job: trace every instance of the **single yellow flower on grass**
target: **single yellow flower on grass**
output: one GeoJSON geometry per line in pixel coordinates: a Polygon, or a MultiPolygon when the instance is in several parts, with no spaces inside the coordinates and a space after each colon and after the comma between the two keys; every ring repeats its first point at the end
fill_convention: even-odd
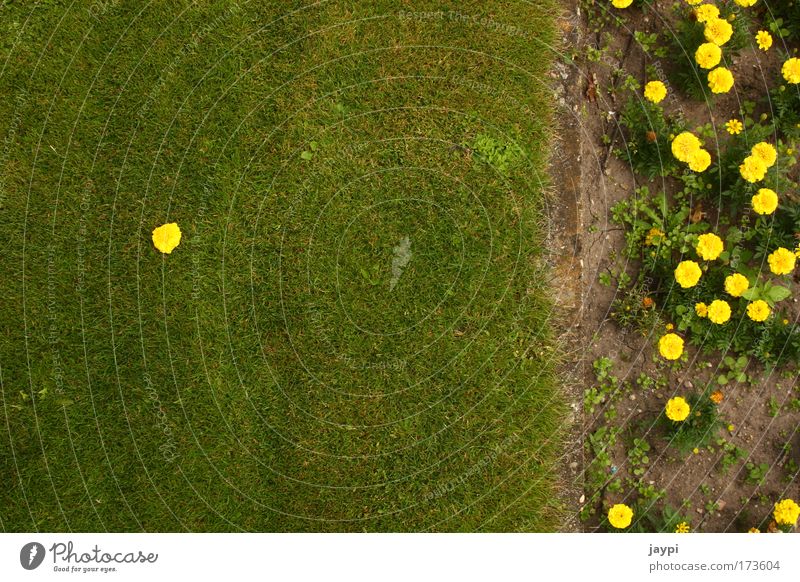
{"type": "Polygon", "coordinates": [[[787,249],[782,247],[780,247],[768,256],[768,263],[773,274],[780,275],[790,274],[794,269],[797,256],[787,249]]]}
{"type": "Polygon", "coordinates": [[[791,58],[785,62],[782,67],[782,73],[785,80],[791,84],[800,84],[800,59],[796,58],[791,58]]]}
{"type": "Polygon", "coordinates": [[[704,36],[707,41],[721,46],[727,43],[730,39],[733,33],[732,25],[726,20],[717,17],[708,19],[705,23],[704,36]]]}
{"type": "Polygon", "coordinates": [[[711,69],[717,66],[721,62],[722,54],[722,50],[718,45],[708,42],[700,45],[696,51],[695,58],[697,65],[704,69],[711,69]]]}
{"type": "Polygon", "coordinates": [[[633,515],[633,512],[631,508],[624,504],[616,504],[610,508],[608,512],[608,521],[614,528],[621,529],[628,527],[631,523],[633,515]]]}
{"type": "Polygon", "coordinates": [[[682,397],[678,396],[670,399],[666,404],[665,409],[666,417],[675,422],[683,422],[689,415],[690,411],[690,407],[687,401],[682,397]]]}
{"type": "Polygon", "coordinates": [[[657,104],[661,102],[667,95],[667,89],[663,82],[659,81],[651,81],[646,84],[644,91],[645,97],[650,101],[657,104]]]}
{"type": "Polygon", "coordinates": [[[773,166],[777,160],[777,152],[774,146],[766,142],[761,142],[752,147],[751,154],[755,156],[763,162],[768,168],[773,166]]]}
{"type": "Polygon", "coordinates": [[[708,307],[708,317],[711,322],[720,325],[725,323],[730,319],[731,313],[730,305],[725,300],[714,300],[708,307]]]}
{"type": "Polygon", "coordinates": [[[777,193],[770,189],[765,188],[761,188],[756,195],[753,196],[751,200],[754,211],[761,215],[768,215],[774,213],[777,208],[779,200],[778,199],[777,193]]]}
{"type": "Polygon", "coordinates": [[[795,526],[800,515],[800,506],[791,499],[785,499],[775,503],[773,515],[775,520],[779,525],[790,526],[795,526]]]}
{"type": "Polygon", "coordinates": [[[691,170],[700,173],[705,171],[710,165],[712,160],[709,152],[704,149],[700,148],[690,155],[688,163],[691,170]]]}
{"type": "Polygon", "coordinates": [[[695,9],[695,15],[698,22],[705,23],[712,19],[718,18],[720,15],[720,11],[715,5],[711,4],[704,4],[695,9]]]}
{"type": "Polygon", "coordinates": [[[708,85],[712,92],[716,94],[726,93],[730,91],[734,84],[734,77],[730,70],[724,67],[717,67],[708,73],[708,85]]]}
{"type": "Polygon", "coordinates": [[[685,522],[681,522],[676,526],[675,533],[689,533],[690,529],[689,523],[685,522]]]}
{"type": "Polygon", "coordinates": [[[765,178],[768,168],[766,164],[758,157],[754,155],[749,155],[739,167],[742,178],[751,183],[759,182],[765,178]]]}
{"type": "Polygon", "coordinates": [[[769,50],[773,43],[773,39],[770,33],[763,30],[759,30],[755,37],[758,48],[764,51],[769,50]]]}
{"type": "Polygon", "coordinates": [[[747,309],[748,317],[752,320],[758,322],[763,322],[769,317],[771,310],[768,304],[764,301],[759,299],[748,304],[747,309]]]}
{"type": "Polygon", "coordinates": [[[154,229],[152,235],[152,240],[155,247],[163,253],[168,254],[172,252],[179,244],[181,239],[181,232],[177,223],[168,223],[154,229]]]}
{"type": "Polygon", "coordinates": [[[732,135],[737,135],[741,133],[743,129],[743,125],[741,121],[737,119],[730,119],[725,125],[727,132],[732,135]]]}
{"type": "Polygon", "coordinates": [[[687,260],[679,263],[674,271],[675,279],[682,288],[690,288],[695,286],[698,282],[702,274],[702,270],[696,261],[687,260]]]}
{"type": "Polygon", "coordinates": [[[738,273],[727,276],[724,283],[725,291],[733,297],[740,297],[749,287],[749,283],[748,278],[738,273]]]}
{"type": "Polygon", "coordinates": [[[668,360],[677,360],[682,355],[684,347],[684,340],[676,334],[672,333],[668,333],[660,338],[658,345],[661,356],[668,360]]]}
{"type": "Polygon", "coordinates": [[[696,136],[690,132],[683,132],[674,138],[671,145],[672,152],[675,158],[682,162],[688,162],[692,154],[702,147],[702,144],[696,136]]]}
{"type": "Polygon", "coordinates": [[[717,259],[724,249],[723,241],[716,235],[712,233],[706,233],[698,237],[698,242],[696,246],[696,251],[701,258],[708,261],[717,259]]]}
{"type": "Polygon", "coordinates": [[[698,317],[703,318],[707,317],[708,311],[707,305],[703,302],[695,303],[695,311],[698,317]]]}

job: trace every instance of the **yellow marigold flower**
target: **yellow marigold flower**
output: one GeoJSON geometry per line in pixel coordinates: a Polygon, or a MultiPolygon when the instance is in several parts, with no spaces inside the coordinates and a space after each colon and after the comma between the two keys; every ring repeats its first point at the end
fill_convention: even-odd
{"type": "Polygon", "coordinates": [[[690,6],[695,6],[702,3],[705,0],[686,0],[687,4],[692,5],[690,6]]]}
{"type": "Polygon", "coordinates": [[[706,303],[700,302],[695,304],[695,311],[698,317],[704,318],[707,317],[708,312],[706,303]]]}
{"type": "Polygon", "coordinates": [[[747,309],[748,317],[752,320],[758,322],[763,322],[769,317],[771,310],[768,304],[764,301],[759,299],[748,304],[747,309]]]}
{"type": "Polygon", "coordinates": [[[773,515],[776,522],[780,525],[785,525],[792,526],[796,525],[797,521],[800,516],[800,507],[791,499],[785,499],[775,503],[773,515]]]}
{"type": "Polygon", "coordinates": [[[714,300],[708,307],[708,317],[711,322],[720,325],[725,323],[730,319],[731,313],[730,305],[725,300],[714,300]]]}
{"type": "Polygon", "coordinates": [[[754,155],[749,155],[739,167],[742,178],[751,183],[759,182],[765,178],[768,168],[766,164],[758,157],[754,155]]]}
{"type": "Polygon", "coordinates": [[[726,93],[730,91],[734,84],[734,77],[730,70],[724,67],[718,67],[708,73],[708,86],[714,94],[726,93]]]}
{"type": "Polygon", "coordinates": [[[770,33],[763,30],[759,30],[755,37],[758,48],[764,51],[769,50],[773,43],[773,39],[770,33]]]}
{"type": "Polygon", "coordinates": [[[738,273],[727,276],[724,283],[725,291],[733,297],[740,297],[749,287],[749,283],[748,278],[738,273]]]}
{"type": "Polygon", "coordinates": [[[771,272],[777,275],[785,275],[790,273],[794,270],[796,258],[796,255],[787,249],[782,247],[780,247],[768,256],[768,261],[771,272]]]}
{"type": "Polygon", "coordinates": [[[696,246],[696,251],[701,258],[708,261],[717,259],[724,249],[724,245],[722,240],[716,235],[712,233],[706,233],[698,237],[698,242],[696,246]]]}
{"type": "Polygon", "coordinates": [[[720,16],[720,12],[718,8],[712,4],[704,4],[695,9],[695,15],[698,22],[704,23],[712,19],[718,18],[720,16]]]}
{"type": "Polygon", "coordinates": [[[671,145],[672,152],[675,158],[682,162],[688,162],[692,154],[703,146],[700,141],[695,135],[690,132],[683,132],[674,138],[671,145]]]}
{"type": "Polygon", "coordinates": [[[181,232],[177,223],[170,223],[160,226],[153,230],[152,239],[154,246],[163,253],[168,254],[172,252],[179,244],[181,239],[181,232]]]}
{"type": "Polygon", "coordinates": [[[645,244],[649,246],[653,246],[659,244],[661,240],[665,233],[657,228],[652,228],[647,234],[645,240],[645,244]]]}
{"type": "Polygon", "coordinates": [[[711,18],[705,22],[704,36],[706,40],[715,44],[721,46],[728,42],[732,36],[733,30],[732,25],[726,20],[716,17],[718,18],[711,18]]]}
{"type": "Polygon", "coordinates": [[[791,58],[783,64],[782,71],[783,76],[786,81],[791,84],[796,84],[800,83],[800,59],[796,58],[791,58]]]}
{"type": "Polygon", "coordinates": [[[688,165],[692,171],[700,173],[705,171],[711,164],[712,159],[710,153],[704,149],[700,148],[690,155],[688,165]]]}
{"type": "Polygon", "coordinates": [[[609,509],[608,514],[608,521],[614,528],[621,529],[628,527],[631,523],[633,515],[633,512],[631,508],[624,504],[616,504],[609,509]]]}
{"type": "Polygon", "coordinates": [[[685,522],[681,522],[676,526],[675,533],[689,533],[690,529],[689,523],[685,522]]]}
{"type": "Polygon", "coordinates": [[[668,360],[677,360],[682,355],[684,347],[684,340],[676,334],[672,333],[667,333],[659,339],[658,345],[661,356],[668,360]]]}
{"type": "Polygon", "coordinates": [[[628,7],[632,4],[633,0],[612,0],[612,5],[617,8],[623,9],[628,7]]]}
{"type": "Polygon", "coordinates": [[[751,154],[760,159],[768,168],[774,165],[777,160],[777,151],[774,146],[766,142],[761,142],[752,147],[751,154]]]}
{"type": "Polygon", "coordinates": [[[690,411],[690,407],[687,401],[682,397],[678,396],[670,399],[666,404],[665,411],[667,418],[675,422],[681,422],[689,416],[690,411]]]}
{"type": "Polygon", "coordinates": [[[722,401],[724,397],[723,392],[720,390],[714,390],[709,397],[712,402],[716,404],[720,404],[722,401]]]}
{"type": "Polygon", "coordinates": [[[722,50],[718,45],[709,42],[701,44],[696,51],[695,58],[697,65],[704,69],[711,69],[717,66],[721,62],[722,54],[722,50]]]}
{"type": "Polygon", "coordinates": [[[667,95],[667,89],[663,82],[659,81],[651,81],[646,84],[644,91],[645,97],[650,101],[657,104],[661,102],[667,95]]]}
{"type": "Polygon", "coordinates": [[[736,4],[742,7],[750,7],[754,5],[757,1],[758,0],[735,0],[736,4]]]}
{"type": "Polygon", "coordinates": [[[761,533],[759,528],[751,527],[748,531],[747,533],[761,533]]]}
{"type": "Polygon", "coordinates": [[[674,271],[675,279],[682,288],[690,288],[695,286],[699,280],[702,274],[700,266],[695,261],[687,260],[679,263],[674,271]]]}
{"type": "Polygon", "coordinates": [[[761,188],[756,195],[753,196],[751,200],[754,211],[759,214],[764,215],[772,214],[777,209],[778,203],[778,198],[777,193],[770,189],[765,188],[761,188]]]}
{"type": "Polygon", "coordinates": [[[727,132],[732,135],[737,135],[741,133],[743,129],[743,125],[741,121],[737,119],[730,119],[725,125],[727,132]]]}

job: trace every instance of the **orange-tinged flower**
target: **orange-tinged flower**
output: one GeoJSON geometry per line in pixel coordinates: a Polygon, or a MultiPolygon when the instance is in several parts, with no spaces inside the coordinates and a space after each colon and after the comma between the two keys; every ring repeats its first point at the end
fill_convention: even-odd
{"type": "Polygon", "coordinates": [[[720,404],[722,401],[724,397],[723,392],[720,390],[716,390],[710,394],[710,400],[716,404],[720,404]]]}

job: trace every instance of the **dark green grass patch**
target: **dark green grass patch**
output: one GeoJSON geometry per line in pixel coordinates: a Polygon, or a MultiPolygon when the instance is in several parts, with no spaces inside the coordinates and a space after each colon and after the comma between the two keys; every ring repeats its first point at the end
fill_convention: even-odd
{"type": "Polygon", "coordinates": [[[0,530],[296,531],[553,530],[561,510],[555,491],[563,407],[555,384],[541,225],[549,93],[542,81],[550,63],[554,3],[472,2],[436,17],[437,2],[414,2],[414,14],[402,11],[396,2],[193,2],[4,3],[0,9],[0,156],[0,222],[2,297],[0,305],[0,377],[2,384],[0,530]],[[149,238],[152,228],[175,220],[183,230],[182,244],[169,256],[156,252],[149,238]]]}

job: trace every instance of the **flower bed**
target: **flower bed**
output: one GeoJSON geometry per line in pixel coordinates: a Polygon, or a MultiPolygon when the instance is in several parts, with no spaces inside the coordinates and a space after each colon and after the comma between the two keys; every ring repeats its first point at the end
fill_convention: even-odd
{"type": "MultiPolygon", "coordinates": [[[[613,155],[604,172],[610,200],[602,202],[612,221],[603,232],[617,231],[602,259],[599,281],[614,290],[609,313],[621,343],[596,343],[591,383],[583,395],[586,418],[585,495],[580,514],[588,528],[609,531],[791,531],[797,518],[800,396],[793,387],[800,350],[795,259],[800,255],[800,212],[796,150],[800,131],[800,9],[797,2],[683,0],[679,2],[582,1],[589,39],[583,56],[588,83],[584,94],[586,118],[597,115],[605,122],[597,146],[613,155]],[[632,181],[634,189],[619,194],[632,181]]],[[[589,228],[602,232],[599,220],[589,228]]]]}

